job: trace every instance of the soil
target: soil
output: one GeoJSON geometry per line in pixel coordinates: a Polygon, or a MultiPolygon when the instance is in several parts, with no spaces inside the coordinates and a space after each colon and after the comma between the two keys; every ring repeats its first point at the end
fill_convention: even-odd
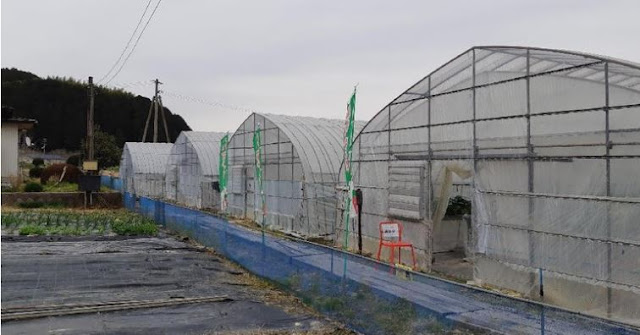
{"type": "Polygon", "coordinates": [[[2,321],[3,334],[35,334],[54,333],[77,334],[283,334],[354,334],[345,328],[326,319],[304,305],[296,298],[279,290],[215,254],[212,250],[162,234],[158,237],[62,237],[2,237],[2,302],[3,314],[8,308],[40,308],[65,304],[91,304],[120,301],[223,296],[230,301],[188,304],[87,314],[48,317],[17,321],[2,321]]]}

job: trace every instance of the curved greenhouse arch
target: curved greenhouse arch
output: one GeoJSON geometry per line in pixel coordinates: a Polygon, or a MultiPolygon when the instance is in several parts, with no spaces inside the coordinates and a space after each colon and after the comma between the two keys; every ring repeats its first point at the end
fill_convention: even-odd
{"type": "MultiPolygon", "coordinates": [[[[338,179],[338,173],[343,157],[343,141],[344,121],[338,120],[293,116],[253,113],[246,119],[230,139],[229,150],[229,209],[233,215],[261,220],[261,215],[255,209],[257,197],[253,183],[255,160],[252,146],[255,129],[260,125],[262,138],[265,183],[264,187],[267,199],[267,225],[275,229],[308,236],[329,236],[333,233],[336,204],[335,190],[338,179]]],[[[363,123],[357,122],[358,130],[363,123]]]]}
{"type": "Polygon", "coordinates": [[[632,273],[640,256],[640,227],[636,223],[640,210],[640,64],[619,59],[570,51],[525,47],[482,46],[469,49],[443,65],[413,85],[388,104],[370,120],[356,138],[354,149],[355,185],[364,191],[363,231],[365,251],[376,252],[379,222],[389,218],[401,220],[407,233],[406,239],[416,245],[421,267],[430,270],[434,253],[465,249],[468,257],[474,256],[473,279],[526,294],[537,292],[529,274],[541,269],[553,284],[551,300],[560,301],[566,307],[627,321],[640,319],[640,310],[622,308],[626,304],[640,305],[640,281],[632,273]],[[460,232],[466,229],[465,221],[446,212],[449,199],[458,195],[472,204],[470,216],[471,238],[460,232]],[[598,306],[584,306],[586,300],[599,302],[598,306]],[[574,296],[584,296],[585,300],[574,300],[574,296]],[[593,282],[605,290],[595,290],[593,282]]]}
{"type": "Polygon", "coordinates": [[[126,142],[123,148],[120,164],[119,174],[123,184],[122,191],[133,194],[137,196],[143,196],[155,198],[164,198],[165,194],[165,173],[167,160],[173,145],[170,143],[154,143],[126,142]]]}
{"type": "MultiPolygon", "coordinates": [[[[376,119],[383,118],[383,114],[387,111],[388,107],[397,103],[411,99],[408,95],[415,97],[417,96],[428,97],[428,85],[426,92],[424,89],[431,77],[447,71],[448,67],[452,68],[456,67],[456,63],[474,53],[474,50],[481,50],[498,54],[502,53],[513,56],[512,61],[526,59],[528,51],[530,59],[547,62],[548,66],[548,71],[559,71],[558,73],[562,74],[563,64],[572,64],[578,68],[587,68],[585,61],[591,63],[595,62],[613,64],[618,67],[618,73],[622,75],[626,72],[626,78],[631,81],[622,85],[615,83],[610,83],[624,89],[637,91],[640,90],[640,63],[615,58],[606,56],[568,50],[555,49],[535,47],[515,46],[475,46],[465,51],[442,65],[418,81],[402,93],[377,113],[364,125],[363,130],[370,128],[370,124],[375,124],[376,119]],[[562,59],[551,60],[547,56],[553,54],[558,54],[573,58],[573,62],[569,62],[563,63],[562,59]],[[420,92],[413,92],[416,87],[420,92]]],[[[539,75],[544,71],[540,72],[532,71],[529,75],[539,75]]],[[[526,76],[526,72],[522,74],[523,69],[520,69],[521,77],[526,76]]],[[[567,65],[563,68],[570,69],[572,66],[567,65]]],[[[465,62],[468,68],[471,62],[465,62]]],[[[604,74],[604,68],[598,71],[604,74]]],[[[618,80],[618,83],[626,81],[624,80],[618,80]]],[[[613,69],[613,73],[617,72],[613,69]]]]}
{"type": "Polygon", "coordinates": [[[166,167],[166,198],[188,206],[200,208],[219,208],[219,191],[214,190],[214,182],[218,181],[218,170],[220,146],[220,141],[225,134],[217,132],[206,132],[182,131],[176,140],[171,150],[166,167]]]}

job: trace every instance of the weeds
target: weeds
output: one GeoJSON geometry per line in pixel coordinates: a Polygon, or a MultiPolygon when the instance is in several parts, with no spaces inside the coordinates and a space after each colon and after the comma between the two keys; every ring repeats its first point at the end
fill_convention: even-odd
{"type": "Polygon", "coordinates": [[[31,201],[27,201],[25,202],[21,202],[17,204],[18,207],[27,209],[40,208],[64,208],[64,204],[60,202],[49,202],[31,201]]]}

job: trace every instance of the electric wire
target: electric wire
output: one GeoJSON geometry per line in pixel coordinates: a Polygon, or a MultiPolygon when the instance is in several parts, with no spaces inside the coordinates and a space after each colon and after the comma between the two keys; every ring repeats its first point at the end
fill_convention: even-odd
{"type": "Polygon", "coordinates": [[[109,85],[109,86],[120,89],[135,87],[149,86],[153,84],[153,80],[144,80],[142,81],[136,81],[120,83],[113,84],[109,85]]]}
{"type": "Polygon", "coordinates": [[[257,113],[257,111],[251,108],[228,104],[221,102],[217,101],[213,101],[202,98],[190,96],[170,91],[163,91],[165,97],[170,97],[187,102],[198,103],[214,107],[218,107],[231,110],[250,113],[257,113]]]}
{"type": "Polygon", "coordinates": [[[153,0],[149,0],[147,3],[145,8],[138,22],[125,47],[116,61],[105,75],[97,81],[97,84],[101,82],[109,76],[120,62],[131,44],[132,41],[138,31],[139,28],[145,16],[152,1],[153,0]]]}
{"type": "Polygon", "coordinates": [[[162,0],[159,0],[156,4],[154,8],[146,22],[143,28],[137,38],[133,46],[122,63],[118,69],[105,84],[106,85],[107,85],[114,79],[118,76],[135,50],[140,40],[147,28],[151,20],[155,14],[162,0]]]}

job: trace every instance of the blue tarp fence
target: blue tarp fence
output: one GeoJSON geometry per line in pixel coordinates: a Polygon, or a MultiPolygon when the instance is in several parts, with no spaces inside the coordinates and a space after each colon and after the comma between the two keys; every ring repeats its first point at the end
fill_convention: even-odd
{"type": "Polygon", "coordinates": [[[471,332],[497,332],[507,334],[639,334],[636,328],[555,308],[547,305],[525,301],[422,274],[397,270],[374,260],[313,243],[266,234],[230,222],[222,217],[160,201],[124,193],[124,206],[151,218],[166,228],[189,237],[203,245],[214,248],[217,252],[257,275],[300,297],[302,301],[330,317],[344,323],[355,330],[367,334],[397,334],[446,333],[454,329],[467,329],[471,332]]]}
{"type": "Polygon", "coordinates": [[[121,191],[122,189],[122,183],[120,178],[116,177],[102,175],[101,177],[100,175],[101,181],[101,185],[115,190],[121,191]]]}

